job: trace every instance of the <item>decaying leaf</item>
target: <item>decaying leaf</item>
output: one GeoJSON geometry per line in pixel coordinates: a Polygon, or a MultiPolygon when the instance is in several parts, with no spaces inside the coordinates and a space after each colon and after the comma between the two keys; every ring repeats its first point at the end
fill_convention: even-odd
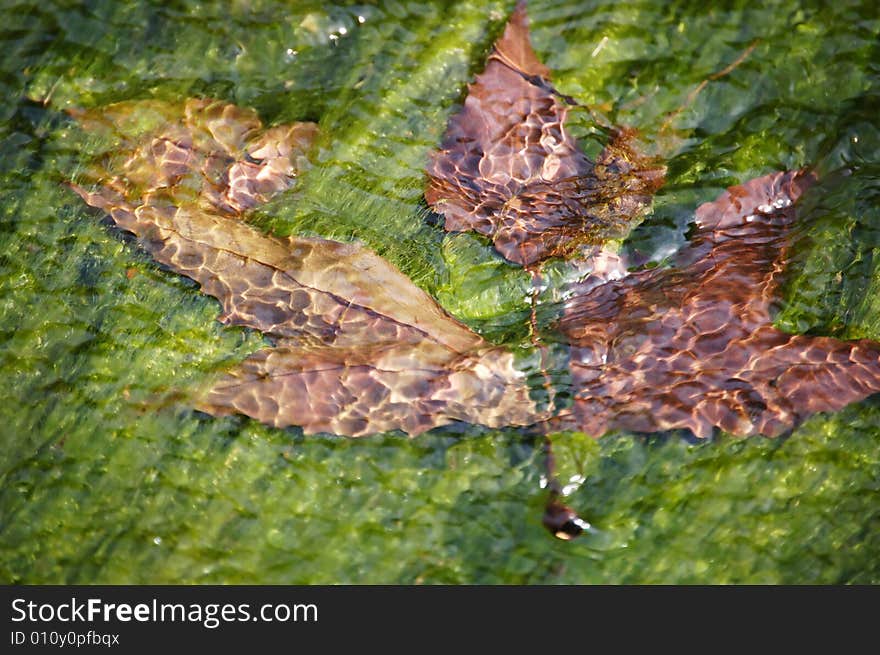
{"type": "Polygon", "coordinates": [[[596,162],[589,161],[564,125],[569,107],[549,83],[550,72],[538,59],[531,46],[525,4],[519,4],[489,57],[484,71],[470,87],[463,109],[451,119],[440,150],[432,154],[427,170],[429,181],[425,194],[428,204],[445,217],[445,228],[450,231],[473,230],[491,238],[497,250],[510,261],[527,266],[553,256],[564,256],[583,244],[599,244],[625,235],[649,204],[653,193],[661,186],[666,170],[635,150],[633,129],[617,129],[596,162]]]}
{"type": "MultiPolygon", "coordinates": [[[[754,180],[697,210],[699,231],[672,268],[639,272],[617,281],[596,270],[568,305],[559,327],[572,344],[571,365],[575,395],[574,408],[550,422],[552,426],[582,429],[597,436],[614,426],[643,432],[685,427],[704,437],[716,426],[736,434],[777,434],[816,411],[835,409],[880,390],[879,344],[787,335],[773,328],[770,310],[784,261],[787,230],[795,215],[793,204],[810,178],[804,173],[788,173],[754,180]]],[[[633,148],[631,131],[619,129],[595,163],[588,160],[564,127],[568,106],[549,83],[550,73],[531,48],[524,2],[520,3],[468,94],[461,112],[451,119],[440,151],[433,154],[428,166],[427,202],[446,217],[446,230],[473,230],[491,237],[496,248],[509,260],[528,266],[550,256],[567,254],[578,245],[600,243],[626,232],[662,182],[664,170],[633,148]]],[[[595,247],[579,251],[600,259],[605,253],[595,247]]]]}
{"type": "Polygon", "coordinates": [[[783,271],[789,230],[796,217],[794,203],[813,179],[807,172],[773,173],[729,189],[714,201],[696,209],[697,234],[669,268],[647,270],[590,289],[569,301],[559,327],[571,343],[571,367],[576,396],[571,412],[554,420],[557,426],[573,427],[598,436],[611,427],[645,432],[685,428],[704,438],[716,427],[737,435],[778,435],[815,412],[837,410],[880,390],[880,343],[864,340],[846,342],[827,337],[791,335],[773,328],[771,311],[783,271]]]}
{"type": "MultiPolygon", "coordinates": [[[[531,426],[545,432],[574,428],[598,436],[612,427],[644,432],[685,428],[704,438],[717,427],[737,435],[778,435],[814,412],[835,410],[880,390],[880,343],[784,334],[771,325],[797,198],[814,180],[808,172],[774,173],[733,188],[696,210],[697,233],[670,266],[628,274],[619,259],[600,247],[629,230],[663,180],[664,170],[634,148],[634,132],[619,128],[595,163],[587,158],[564,127],[569,106],[549,84],[550,73],[531,50],[524,4],[520,4],[469,92],[462,111],[451,119],[441,150],[431,156],[426,200],[446,218],[446,230],[473,230],[491,237],[500,254],[528,268],[551,256],[577,254],[593,274],[574,288],[557,327],[569,345],[573,403],[553,416],[538,409],[510,351],[488,343],[450,315],[388,262],[362,246],[321,239],[265,235],[245,222],[249,211],[292,185],[318,131],[313,123],[297,123],[265,129],[255,112],[219,102],[192,99],[181,105],[150,101],[126,103],[76,115],[86,128],[108,131],[116,146],[73,187],[88,204],[106,211],[118,226],[135,234],[156,261],[193,280],[222,303],[221,322],[257,329],[274,344],[253,354],[194,400],[197,407],[214,415],[243,414],[274,426],[353,436],[400,430],[412,435],[458,420],[492,427],[531,426]]],[[[550,496],[543,522],[557,537],[572,538],[590,526],[561,502],[562,486],[554,479],[550,439],[546,439],[550,496]]]]}
{"type": "Polygon", "coordinates": [[[357,436],[398,429],[413,434],[456,420],[491,426],[533,423],[537,417],[522,374],[515,369],[511,353],[491,345],[443,311],[434,300],[379,256],[360,246],[321,239],[267,236],[243,221],[247,211],[289,186],[302,166],[317,127],[301,123],[264,130],[255,113],[226,104],[190,100],[183,109],[162,103],[129,103],[79,117],[86,126],[108,128],[119,138],[119,147],[89,174],[95,190],[73,187],[90,205],[106,210],[118,226],[135,234],[145,249],[161,264],[198,282],[204,292],[221,300],[221,322],[254,328],[273,340],[276,346],[257,352],[219,381],[198,403],[199,408],[216,415],[241,413],[276,426],[301,425],[305,431],[357,436]],[[155,128],[132,136],[126,128],[151,122],[155,128]]]}
{"type": "Polygon", "coordinates": [[[85,129],[95,132],[106,131],[118,146],[88,171],[86,177],[107,189],[101,195],[135,206],[187,205],[192,208],[228,216],[238,216],[290,186],[301,167],[307,165],[306,154],[318,131],[315,123],[295,123],[264,130],[255,112],[229,104],[202,99],[191,99],[182,104],[153,101],[122,102],[97,110],[73,113],[85,129]]]}
{"type": "MultiPolygon", "coordinates": [[[[613,427],[644,431],[686,428],[705,437],[717,426],[737,435],[778,434],[813,412],[835,409],[880,390],[880,344],[788,335],[772,327],[771,311],[784,261],[788,230],[795,217],[794,203],[812,178],[804,172],[776,173],[734,188],[697,210],[697,234],[671,267],[642,271],[611,281],[596,274],[575,291],[558,326],[571,345],[570,367],[575,391],[573,406],[554,419],[537,410],[510,352],[490,344],[453,318],[389,263],[361,246],[313,238],[267,236],[245,222],[248,211],[293,184],[317,131],[315,124],[298,123],[265,129],[254,112],[219,102],[191,99],[181,106],[152,101],[124,103],[77,116],[86,127],[110,130],[117,147],[86,175],[95,190],[73,187],[89,204],[107,211],[119,227],[134,233],[157,261],[194,280],[222,303],[221,322],[257,329],[275,344],[248,357],[198,400],[198,407],[214,414],[241,413],[276,426],[300,425],[307,431],[357,436],[398,429],[413,434],[456,420],[496,427],[540,424],[550,429],[571,427],[598,435],[613,427]]],[[[663,175],[629,148],[625,131],[608,146],[598,162],[589,162],[563,128],[567,109],[547,82],[549,73],[530,48],[525,9],[520,4],[465,102],[464,110],[451,121],[444,149],[431,158],[427,200],[446,214],[448,229],[475,229],[490,235],[507,258],[528,265],[595,238],[600,241],[642,209],[663,175]]]]}

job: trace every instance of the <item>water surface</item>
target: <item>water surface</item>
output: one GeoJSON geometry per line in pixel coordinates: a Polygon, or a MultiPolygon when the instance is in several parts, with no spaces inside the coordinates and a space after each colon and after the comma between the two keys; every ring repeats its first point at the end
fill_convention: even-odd
{"type": "MultiPolygon", "coordinates": [[[[539,523],[545,497],[539,443],[515,429],[441,428],[414,440],[395,434],[359,440],[272,429],[243,418],[213,419],[179,404],[156,409],[146,399],[196,386],[261,346],[260,335],[216,323],[217,304],[188,281],[158,268],[135,244],[101,222],[64,184],[100,144],[79,132],[63,110],[131,99],[210,96],[256,108],[266,124],[315,119],[323,128],[317,165],[293,189],[263,209],[258,220],[265,229],[364,242],[392,261],[454,314],[492,340],[515,347],[526,339],[529,280],[475,235],[445,235],[423,202],[424,164],[513,7],[511,2],[173,2],[54,2],[6,2],[1,16],[0,135],[0,380],[0,581],[38,583],[359,583],[880,582],[880,402],[875,398],[808,421],[785,440],[719,438],[700,444],[679,435],[557,435],[556,454],[573,505],[601,531],[569,544],[552,539],[539,523]]],[[[660,262],[685,241],[694,210],[725,187],[774,170],[814,165],[824,180],[806,199],[777,327],[793,332],[880,339],[880,25],[873,3],[704,3],[531,2],[533,41],[560,91],[597,107],[618,123],[636,126],[666,157],[671,174],[650,215],[625,243],[628,253],[660,262]],[[734,60],[754,42],[756,48],[732,74],[710,83],[664,132],[662,124],[702,81],[734,60]]],[[[589,149],[597,144],[588,114],[573,114],[573,128],[589,149]]]]}

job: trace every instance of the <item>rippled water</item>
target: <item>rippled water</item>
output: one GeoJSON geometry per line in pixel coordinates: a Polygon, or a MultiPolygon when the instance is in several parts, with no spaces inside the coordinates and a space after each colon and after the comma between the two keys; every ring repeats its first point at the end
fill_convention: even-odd
{"type": "MultiPolygon", "coordinates": [[[[261,211],[260,225],[276,231],[361,240],[391,260],[460,318],[493,340],[514,345],[526,339],[529,279],[474,235],[445,235],[423,203],[424,164],[512,8],[510,2],[231,3],[57,2],[3,4],[0,123],[0,365],[5,399],[0,413],[0,580],[16,582],[489,582],[880,582],[880,405],[875,397],[833,415],[815,416],[785,440],[720,438],[698,445],[680,435],[558,435],[554,450],[573,505],[599,530],[570,544],[553,540],[539,524],[544,500],[540,446],[517,430],[439,429],[413,440],[398,435],[352,440],[271,429],[249,420],[208,418],[183,406],[150,407],[145,397],[193,386],[261,346],[260,336],[216,323],[217,305],[189,282],[156,267],[136,245],[101,223],[61,182],[73,176],[91,145],[62,111],[127,99],[211,96],[256,108],[267,123],[316,119],[322,127],[319,162],[292,190],[261,211]]],[[[880,23],[873,3],[728,3],[722,10],[703,3],[531,3],[533,41],[561,92],[599,108],[617,123],[635,126],[666,160],[671,174],[650,215],[624,245],[633,256],[661,261],[685,241],[694,208],[726,186],[775,170],[814,164],[824,181],[807,199],[777,326],[793,332],[880,338],[880,23]],[[710,83],[688,104],[690,93],[754,44],[754,50],[733,73],[710,83]],[[669,130],[661,129],[667,114],[685,105],[669,130]]],[[[594,146],[588,114],[574,114],[574,132],[594,146]]]]}

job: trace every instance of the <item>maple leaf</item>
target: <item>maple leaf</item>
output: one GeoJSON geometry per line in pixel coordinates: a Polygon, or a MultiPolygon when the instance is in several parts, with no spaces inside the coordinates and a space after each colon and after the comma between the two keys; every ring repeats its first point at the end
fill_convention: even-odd
{"type": "MultiPolygon", "coordinates": [[[[788,335],[772,327],[771,309],[784,263],[788,228],[795,217],[793,204],[812,178],[807,173],[777,173],[736,187],[696,211],[699,230],[672,267],[629,274],[618,258],[599,248],[579,249],[577,265],[593,273],[575,289],[558,327],[571,344],[570,364],[575,395],[573,407],[548,423],[551,428],[572,427],[599,436],[611,427],[650,432],[685,427],[704,437],[716,426],[735,434],[778,434],[816,411],[833,410],[878,391],[878,344],[868,341],[844,342],[829,338],[788,335]]],[[[550,73],[531,48],[525,5],[521,1],[468,94],[462,110],[451,119],[441,149],[430,156],[426,200],[446,218],[446,230],[473,230],[491,237],[500,254],[527,267],[549,256],[566,254],[585,242],[599,246],[611,237],[622,236],[662,182],[664,170],[632,147],[633,130],[619,130],[595,163],[588,160],[564,128],[569,105],[549,84],[550,73]]],[[[736,63],[714,77],[730,73],[736,63]]]]}
{"type": "Polygon", "coordinates": [[[425,194],[428,204],[444,217],[447,231],[475,231],[491,238],[496,249],[508,260],[527,267],[551,256],[565,256],[584,244],[597,244],[625,236],[650,203],[652,195],[662,184],[666,170],[634,148],[635,130],[614,128],[612,138],[595,162],[589,160],[565,127],[569,104],[550,86],[550,71],[539,61],[531,45],[525,3],[520,3],[511,17],[501,38],[495,43],[484,70],[470,87],[462,110],[450,119],[440,150],[432,154],[427,169],[429,181],[425,194]]]}
{"type": "Polygon", "coordinates": [[[833,411],[880,391],[880,343],[867,340],[843,341],[832,338],[787,334],[773,327],[771,310],[777,299],[791,226],[796,220],[795,201],[814,180],[811,174],[799,171],[768,175],[728,189],[717,200],[701,205],[696,211],[697,232],[670,267],[636,272],[622,279],[575,291],[558,326],[572,345],[570,362],[575,394],[572,410],[554,420],[556,426],[573,427],[598,436],[611,427],[643,432],[687,428],[700,437],[710,436],[715,426],[735,435],[778,435],[817,411],[833,411]]]}
{"type": "MultiPolygon", "coordinates": [[[[687,428],[704,437],[717,426],[735,434],[778,434],[811,413],[836,409],[878,390],[878,343],[784,334],[773,327],[771,314],[797,198],[812,178],[804,173],[777,173],[739,186],[697,210],[698,233],[670,268],[641,271],[610,282],[599,273],[576,289],[558,326],[571,345],[570,366],[575,392],[573,406],[553,419],[538,411],[510,352],[490,344],[458,322],[390,264],[362,246],[312,238],[267,236],[245,222],[249,210],[292,185],[318,129],[313,123],[298,123],[265,129],[254,111],[207,100],[189,100],[182,106],[152,101],[119,104],[77,116],[84,125],[107,128],[119,143],[86,177],[98,188],[73,187],[88,203],[106,211],[120,227],[136,234],[156,261],[198,282],[204,292],[221,300],[221,322],[257,329],[274,342],[228,373],[197,401],[198,407],[216,415],[241,413],[275,426],[301,425],[305,431],[357,436],[398,429],[413,435],[454,420],[492,426],[543,424],[544,428],[574,427],[598,435],[613,427],[642,431],[687,428]]],[[[462,113],[450,122],[449,149],[433,155],[429,169],[461,172],[465,177],[432,177],[426,196],[447,211],[447,221],[479,219],[473,227],[490,229],[500,250],[525,265],[583,242],[586,222],[601,219],[592,201],[617,197],[619,206],[639,211],[658,181],[659,168],[623,171],[623,162],[641,161],[624,140],[610,143],[598,165],[588,161],[564,130],[566,108],[548,84],[549,73],[531,50],[524,7],[520,4],[469,95],[462,113]],[[466,211],[461,196],[439,200],[441,190],[473,189],[482,200],[466,211]],[[486,197],[507,198],[494,206],[486,197]]]]}
{"type": "MultiPolygon", "coordinates": [[[[88,204],[106,211],[118,226],[135,234],[157,262],[193,280],[222,303],[221,322],[257,329],[273,342],[232,369],[193,403],[213,415],[243,414],[274,426],[358,436],[399,429],[412,435],[457,420],[494,427],[535,425],[538,430],[578,429],[599,436],[612,427],[644,432],[685,428],[704,438],[717,427],[738,435],[778,435],[814,412],[835,410],[880,390],[880,344],[866,340],[850,341],[782,333],[771,322],[798,197],[814,180],[808,172],[774,173],[733,188],[696,210],[696,234],[669,267],[627,273],[617,257],[599,248],[607,240],[625,235],[663,181],[664,169],[634,148],[635,131],[619,128],[595,162],[589,160],[564,128],[569,105],[549,84],[550,73],[531,49],[525,6],[520,3],[469,92],[462,111],[452,118],[441,150],[430,157],[426,200],[446,218],[446,230],[473,230],[488,236],[506,259],[530,268],[549,257],[579,253],[594,274],[573,289],[557,327],[569,344],[574,403],[554,416],[537,408],[509,350],[490,344],[451,316],[388,262],[362,246],[320,239],[266,235],[246,223],[249,211],[293,185],[318,131],[313,123],[297,123],[265,129],[254,111],[207,100],[190,100],[181,105],[150,101],[120,104],[76,115],[88,128],[109,130],[118,146],[84,175],[93,188],[71,185],[88,204]]],[[[559,501],[562,491],[548,462],[550,496],[543,523],[558,536],[569,539],[590,526],[559,501]]]]}
{"type": "Polygon", "coordinates": [[[265,129],[254,112],[218,102],[191,99],[182,107],[158,102],[126,103],[77,115],[86,127],[109,129],[119,146],[86,176],[96,189],[71,186],[88,204],[106,211],[118,226],[134,234],[157,262],[200,283],[201,290],[222,302],[221,322],[256,329],[274,341],[274,346],[257,352],[227,374],[195,402],[199,409],[217,415],[240,413],[275,426],[299,425],[306,431],[358,436],[398,429],[413,435],[457,419],[489,426],[533,423],[538,418],[522,373],[516,370],[511,353],[493,346],[447,314],[436,302],[385,260],[360,245],[315,238],[269,236],[244,222],[248,211],[291,185],[298,171],[307,164],[306,153],[318,130],[314,124],[298,123],[265,129]],[[152,123],[156,126],[142,134],[133,128],[152,123]]]}

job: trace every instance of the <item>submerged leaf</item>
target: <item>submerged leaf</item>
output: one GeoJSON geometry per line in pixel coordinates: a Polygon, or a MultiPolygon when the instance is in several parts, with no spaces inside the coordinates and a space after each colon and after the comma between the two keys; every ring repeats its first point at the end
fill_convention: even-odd
{"type": "Polygon", "coordinates": [[[777,298],[790,228],[796,217],[794,203],[813,178],[804,172],[774,173],[733,188],[696,210],[697,232],[671,268],[646,270],[587,290],[570,301],[559,326],[572,345],[571,367],[576,396],[571,412],[555,421],[558,426],[573,427],[598,436],[610,428],[651,431],[686,428],[706,438],[716,426],[736,435],[778,435],[814,412],[837,410],[880,390],[880,343],[864,340],[848,342],[830,338],[786,334],[772,326],[771,306],[777,298]]]}
{"type": "Polygon", "coordinates": [[[428,204],[445,217],[445,228],[450,231],[473,231],[491,237],[497,250],[510,261],[527,266],[547,258],[569,254],[581,244],[596,244],[625,235],[650,202],[651,196],[662,183],[665,171],[634,148],[634,130],[618,129],[595,163],[588,159],[564,126],[569,107],[549,83],[550,72],[538,59],[531,46],[524,3],[518,6],[490,55],[484,71],[470,87],[462,111],[451,118],[440,151],[433,154],[427,169],[429,181],[425,194],[428,204]]]}
{"type": "MultiPolygon", "coordinates": [[[[123,103],[77,116],[88,128],[107,131],[114,148],[82,178],[89,187],[72,186],[88,203],[107,212],[118,226],[133,233],[159,263],[196,281],[222,304],[221,322],[260,330],[273,344],[253,354],[193,399],[193,405],[214,415],[243,414],[275,426],[300,425],[304,431],[359,436],[399,429],[412,435],[457,420],[494,427],[533,426],[539,430],[577,429],[598,436],[610,428],[650,431],[686,428],[705,438],[716,426],[738,435],[779,434],[813,412],[836,409],[880,390],[880,343],[788,335],[772,327],[772,314],[796,200],[812,180],[806,173],[776,173],[735,188],[697,209],[697,233],[670,267],[630,273],[604,243],[627,234],[663,181],[665,170],[638,151],[635,131],[617,127],[595,162],[587,158],[565,126],[572,101],[558,94],[531,46],[524,4],[519,5],[470,90],[461,112],[450,120],[442,148],[429,161],[426,201],[444,216],[447,231],[475,231],[490,238],[504,258],[530,268],[535,291],[529,325],[542,365],[568,357],[574,394],[555,393],[561,371],[542,371],[549,405],[573,396],[572,405],[554,416],[538,408],[511,352],[488,343],[452,317],[388,262],[358,245],[313,238],[267,236],[246,223],[248,212],[291,186],[304,166],[318,127],[306,122],[265,129],[254,111],[212,101],[123,103]],[[534,266],[548,257],[581,255],[565,264],[568,272],[586,273],[557,324],[570,349],[551,352],[541,344],[537,307],[543,282],[560,278],[551,272],[542,279],[534,266]]],[[[543,524],[560,538],[569,539],[593,528],[562,502],[576,478],[557,479],[549,436],[545,448],[548,500],[543,524]]],[[[711,78],[729,74],[738,61],[711,78]]]]}
{"type": "MultiPolygon", "coordinates": [[[[134,233],[157,261],[192,279],[222,303],[222,322],[256,329],[271,339],[274,346],[255,353],[199,398],[197,406],[213,414],[241,413],[275,426],[300,425],[307,431],[357,436],[398,429],[413,434],[457,420],[494,427],[534,425],[574,428],[598,435],[613,427],[644,431],[686,428],[705,437],[717,426],[737,435],[778,434],[813,412],[835,409],[880,390],[880,343],[784,334],[772,326],[771,306],[776,296],[796,200],[813,179],[804,172],[776,173],[734,188],[697,210],[698,231],[671,267],[626,274],[615,258],[594,247],[594,274],[576,289],[558,326],[569,342],[574,404],[553,419],[538,409],[510,351],[492,345],[453,318],[388,262],[361,246],[313,238],[267,236],[246,223],[247,211],[289,187],[303,166],[317,126],[304,122],[265,129],[253,111],[205,100],[189,100],[183,107],[154,102],[128,103],[81,115],[82,123],[109,129],[117,147],[88,175],[96,190],[74,187],[87,202],[108,212],[118,226],[134,233]]],[[[589,162],[563,127],[567,109],[547,81],[549,74],[530,47],[524,7],[518,7],[460,113],[451,121],[444,152],[432,156],[427,200],[446,213],[448,228],[484,231],[509,259],[527,265],[592,240],[602,241],[643,207],[663,176],[631,148],[628,133],[620,131],[596,163],[589,162]]]]}
{"type": "Polygon", "coordinates": [[[275,347],[259,351],[221,379],[197,404],[214,415],[241,413],[276,426],[299,425],[307,431],[357,436],[397,429],[414,434],[456,419],[491,426],[534,423],[536,416],[523,375],[515,369],[511,353],[491,345],[443,311],[434,300],[383,259],[363,247],[323,239],[267,236],[243,221],[246,211],[291,185],[317,130],[313,124],[284,125],[265,130],[254,113],[231,105],[190,100],[183,110],[160,103],[118,105],[80,117],[85,124],[109,126],[121,144],[90,177],[99,186],[93,191],[72,187],[91,205],[107,211],[118,226],[137,235],[144,248],[161,264],[198,282],[204,292],[221,300],[221,322],[255,328],[274,340],[275,347]],[[144,133],[128,134],[127,127],[158,116],[158,125],[144,133]]]}

